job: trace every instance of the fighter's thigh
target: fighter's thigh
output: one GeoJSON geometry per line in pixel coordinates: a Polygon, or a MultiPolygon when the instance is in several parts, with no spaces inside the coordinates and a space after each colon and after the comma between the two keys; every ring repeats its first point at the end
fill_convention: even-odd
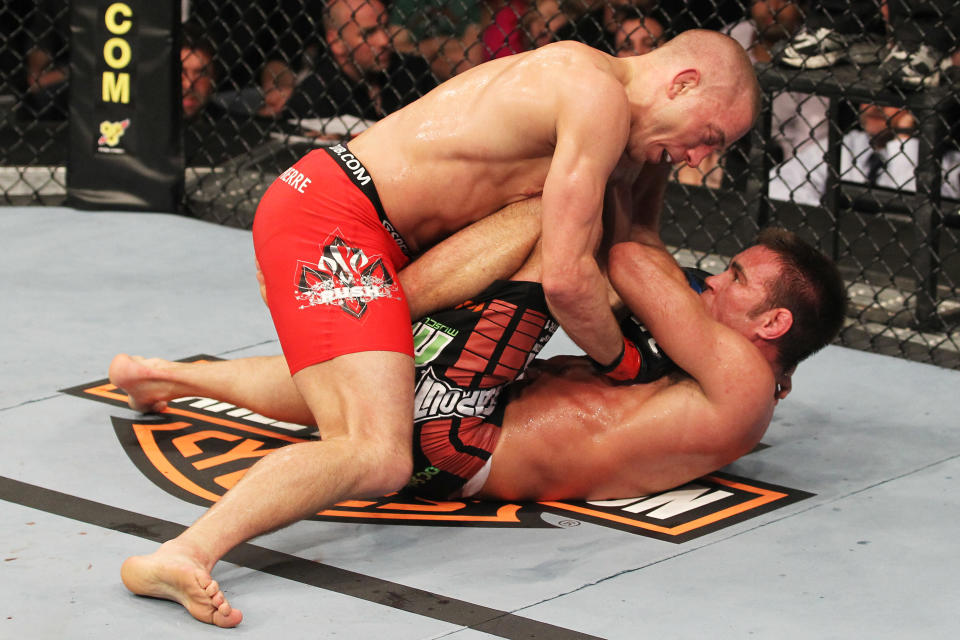
{"type": "Polygon", "coordinates": [[[343,437],[360,440],[372,441],[385,446],[398,447],[405,452],[409,452],[412,434],[414,383],[414,365],[412,356],[396,352],[382,351],[366,351],[339,356],[327,361],[309,366],[294,374],[293,380],[317,422],[322,439],[343,437]]]}
{"type": "Polygon", "coordinates": [[[540,237],[541,200],[537,197],[514,203],[468,226],[431,248],[401,271],[400,278],[410,304],[411,317],[416,319],[440,309],[451,308],[477,295],[497,279],[510,279],[528,259],[540,237]]]}
{"type": "Polygon", "coordinates": [[[292,372],[349,353],[380,350],[412,354],[409,307],[398,279],[398,268],[406,261],[392,238],[383,232],[383,228],[363,212],[332,207],[291,207],[284,216],[277,216],[277,206],[287,201],[268,192],[258,210],[259,227],[255,226],[254,243],[262,294],[266,300],[285,356],[292,372]]]}

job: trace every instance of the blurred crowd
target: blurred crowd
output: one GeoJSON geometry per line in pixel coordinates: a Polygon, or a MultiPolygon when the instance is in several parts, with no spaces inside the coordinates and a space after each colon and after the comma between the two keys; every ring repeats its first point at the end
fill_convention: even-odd
{"type": "MultiPolygon", "coordinates": [[[[250,120],[320,141],[346,138],[427,92],[445,80],[476,65],[561,40],[577,40],[616,56],[642,55],[679,32],[697,26],[723,31],[741,43],[755,62],[817,69],[839,64],[877,64],[889,85],[913,91],[953,82],[960,12],[951,11],[953,2],[894,0],[860,0],[849,2],[622,0],[251,0],[242,3],[206,0],[182,0],[182,113],[187,124],[187,161],[212,139],[208,129],[225,120],[250,120]]],[[[0,15],[8,41],[21,43],[19,56],[4,47],[4,67],[20,66],[22,72],[9,74],[0,93],[16,95],[20,118],[66,119],[69,76],[69,3],[65,0],[11,1],[0,15]]],[[[774,197],[815,204],[824,192],[828,102],[823,97],[783,91],[773,98],[773,138],[768,150],[776,162],[769,192],[774,197]]],[[[911,114],[892,105],[850,104],[840,179],[910,190],[917,159],[916,122],[911,114]]],[[[719,188],[734,169],[732,161],[713,155],[696,167],[677,167],[676,180],[719,188]]],[[[944,155],[944,196],[957,197],[955,152],[944,155]]]]}

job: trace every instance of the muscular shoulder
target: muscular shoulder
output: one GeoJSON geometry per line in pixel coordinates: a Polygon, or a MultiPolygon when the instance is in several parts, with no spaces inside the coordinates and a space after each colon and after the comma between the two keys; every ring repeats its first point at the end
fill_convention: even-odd
{"type": "Polygon", "coordinates": [[[580,43],[563,42],[550,45],[555,53],[547,59],[541,69],[551,86],[546,91],[552,98],[558,133],[565,131],[573,134],[580,145],[590,143],[591,147],[599,148],[606,141],[616,147],[617,155],[622,151],[630,127],[630,106],[624,85],[621,81],[615,59],[580,43]]]}
{"type": "Polygon", "coordinates": [[[561,60],[566,63],[578,63],[598,65],[605,65],[608,69],[615,58],[583,43],[572,41],[560,41],[543,46],[533,51],[538,57],[561,60]]]}
{"type": "Polygon", "coordinates": [[[531,61],[540,67],[540,72],[558,87],[567,87],[576,91],[580,100],[588,100],[598,93],[607,97],[611,94],[621,94],[625,97],[624,86],[620,79],[620,60],[581,43],[570,41],[562,41],[545,46],[531,52],[531,61]]]}

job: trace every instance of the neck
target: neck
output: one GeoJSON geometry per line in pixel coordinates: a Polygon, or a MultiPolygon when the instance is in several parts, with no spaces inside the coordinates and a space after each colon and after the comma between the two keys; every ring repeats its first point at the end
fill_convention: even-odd
{"type": "MultiPolygon", "coordinates": [[[[653,65],[642,64],[642,60],[636,57],[628,58],[615,58],[616,62],[614,68],[616,77],[622,84],[634,118],[643,113],[654,102],[656,82],[653,65]]],[[[653,56],[656,51],[644,55],[643,59],[653,56]]]]}
{"type": "Polygon", "coordinates": [[[641,74],[641,67],[638,63],[638,58],[636,56],[623,58],[611,57],[611,67],[615,76],[621,83],[629,94],[633,85],[641,74]]]}
{"type": "Polygon", "coordinates": [[[775,346],[768,341],[760,338],[755,338],[752,342],[760,351],[764,358],[767,362],[775,378],[779,378],[783,373],[783,369],[778,362],[779,354],[775,346]]]}

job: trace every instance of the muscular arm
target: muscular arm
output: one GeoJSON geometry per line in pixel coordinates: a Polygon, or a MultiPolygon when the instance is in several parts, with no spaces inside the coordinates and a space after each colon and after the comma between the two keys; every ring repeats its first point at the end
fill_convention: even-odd
{"type": "MultiPolygon", "coordinates": [[[[642,168],[619,179],[612,179],[608,184],[604,200],[603,225],[603,238],[597,256],[605,272],[610,247],[620,242],[631,240],[656,247],[665,248],[660,236],[660,221],[666,187],[671,167],[667,164],[646,164],[642,168]]],[[[614,289],[609,287],[610,306],[615,309],[622,309],[622,302],[614,289]]]]}
{"type": "Polygon", "coordinates": [[[688,406],[689,414],[684,421],[698,421],[722,432],[734,431],[743,436],[743,442],[754,442],[768,423],[775,403],[773,371],[758,349],[738,333],[711,318],[695,293],[686,285],[683,275],[672,258],[663,250],[636,243],[622,243],[611,250],[610,278],[631,312],[642,321],[677,365],[695,379],[703,393],[696,394],[688,406]]]}
{"type": "Polygon", "coordinates": [[[594,256],[601,239],[601,213],[607,180],[622,155],[629,127],[629,113],[619,82],[598,73],[588,78],[600,84],[591,96],[584,98],[581,85],[576,95],[560,96],[556,147],[543,190],[542,238],[544,291],[551,311],[570,338],[599,363],[608,363],[617,358],[622,349],[622,337],[609,305],[605,280],[594,256]]]}

